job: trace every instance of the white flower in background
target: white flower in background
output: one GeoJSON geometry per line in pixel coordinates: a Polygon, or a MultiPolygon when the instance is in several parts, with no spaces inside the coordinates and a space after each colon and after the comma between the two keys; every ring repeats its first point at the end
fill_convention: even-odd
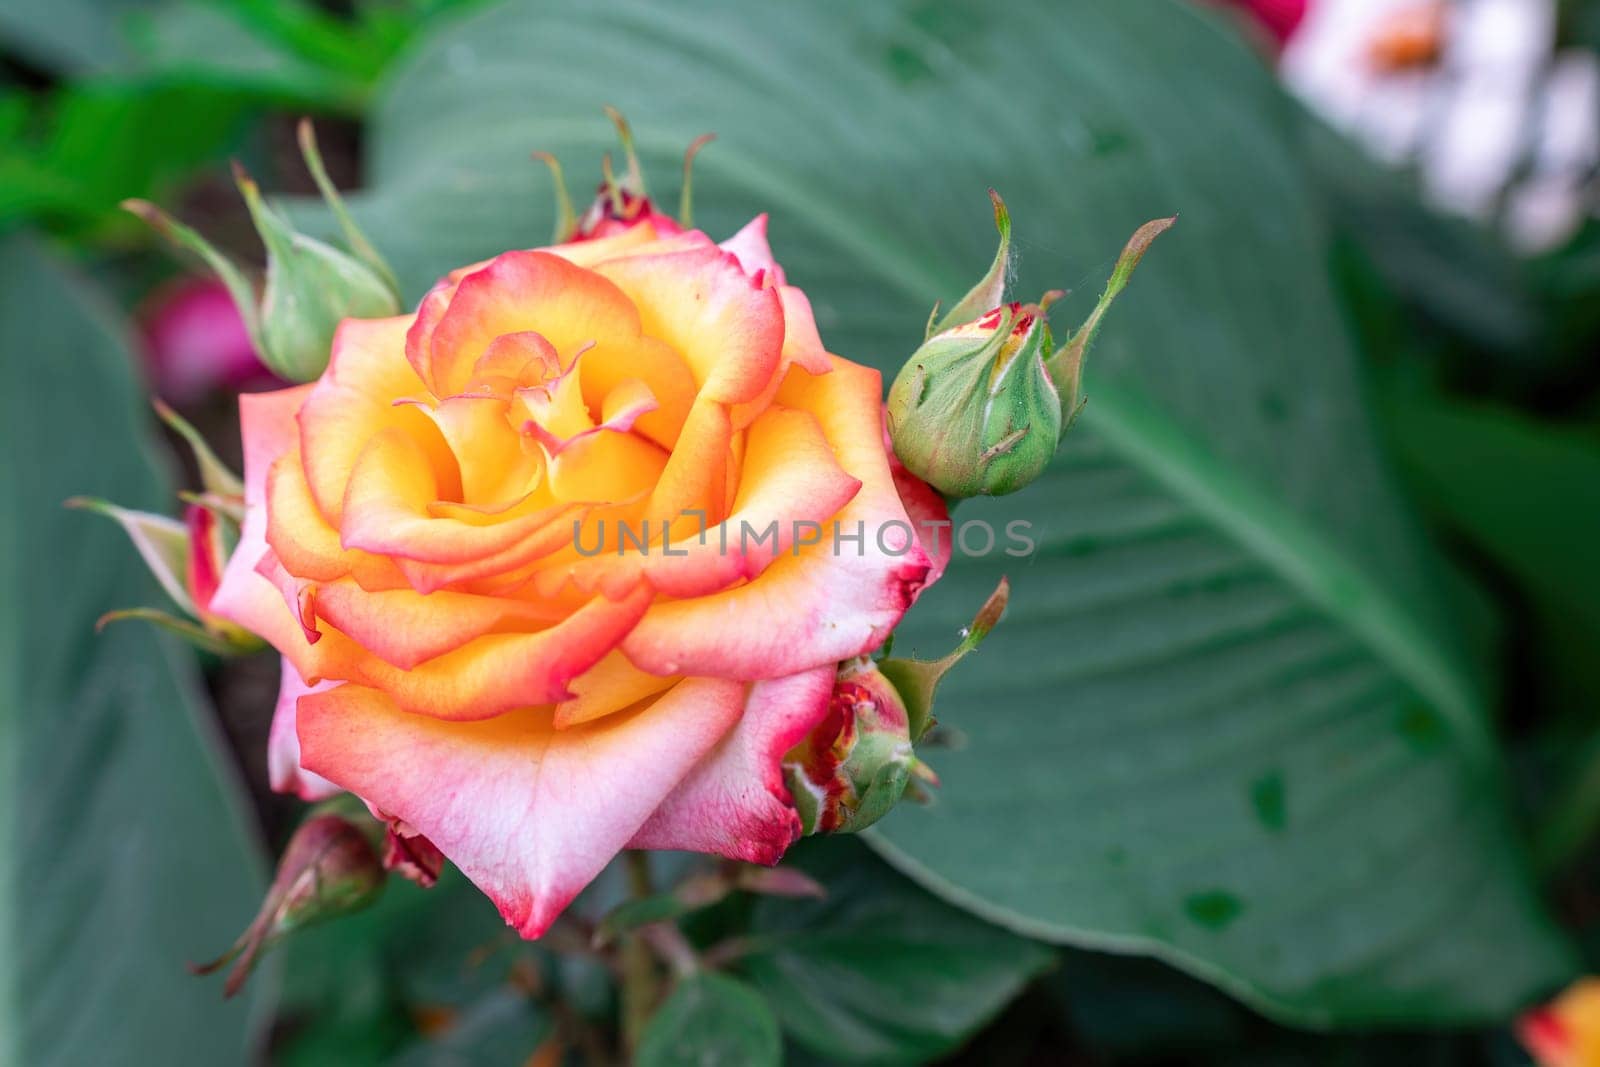
{"type": "Polygon", "coordinates": [[[1556,52],[1556,0],[1317,0],[1283,53],[1281,69],[1285,82],[1328,121],[1356,137],[1382,160],[1416,167],[1423,194],[1438,207],[1500,225],[1512,241],[1527,251],[1548,248],[1566,239],[1595,206],[1595,171],[1600,159],[1600,61],[1591,51],[1572,49],[1556,52]]]}

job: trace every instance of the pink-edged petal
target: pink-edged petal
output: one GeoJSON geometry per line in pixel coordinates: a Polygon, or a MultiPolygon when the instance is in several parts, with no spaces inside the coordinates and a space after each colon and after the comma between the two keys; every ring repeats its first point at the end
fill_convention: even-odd
{"type": "Polygon", "coordinates": [[[727,406],[702,395],[695,402],[673,449],[652,490],[648,510],[649,514],[676,522],[686,511],[695,511],[706,516],[706,522],[719,522],[724,516],[729,493],[727,459],[733,444],[734,433],[727,406]]]}
{"type": "Polygon", "coordinates": [[[297,446],[278,458],[267,477],[264,538],[286,570],[298,577],[315,581],[332,581],[349,575],[366,589],[401,588],[406,582],[392,560],[343,547],[337,533],[317,506],[311,494],[297,446]]]}
{"type": "Polygon", "coordinates": [[[885,424],[884,440],[894,484],[900,499],[930,561],[930,569],[923,586],[931,586],[941,578],[952,556],[953,530],[948,505],[939,493],[907,469],[893,452],[891,440],[885,424]]]}
{"type": "Polygon", "coordinates": [[[287,610],[300,626],[306,642],[314,646],[320,639],[315,602],[317,585],[298,578],[285,569],[275,551],[269,547],[257,563],[256,571],[272,583],[283,599],[287,610]]]}
{"type": "Polygon", "coordinates": [[[269,471],[279,456],[297,445],[296,414],[312,389],[308,385],[285,390],[245,395],[240,398],[241,426],[245,457],[246,511],[239,541],[227,563],[210,605],[211,612],[267,640],[281,651],[297,650],[308,654],[310,649],[298,620],[290,612],[279,589],[256,569],[268,550],[266,539],[266,484],[269,471]]]}
{"type": "Polygon", "coordinates": [[[667,217],[652,213],[628,223],[617,220],[604,220],[608,224],[601,227],[602,232],[593,232],[583,237],[557,245],[547,246],[539,250],[559,256],[581,266],[591,266],[601,261],[651,245],[664,237],[669,237],[682,232],[680,227],[667,217]]]}
{"type": "Polygon", "coordinates": [[[629,843],[632,848],[684,850],[719,854],[735,860],[773,865],[801,833],[801,823],[783,779],[781,758],[825,716],[835,680],[835,667],[831,664],[801,674],[754,683],[740,722],[681,783],[629,843]]]}
{"type": "Polygon", "coordinates": [[[545,337],[533,330],[499,335],[474,365],[468,384],[469,393],[486,392],[504,397],[521,385],[559,375],[561,371],[560,355],[545,337]]]}
{"type": "Polygon", "coordinates": [[[762,392],[748,401],[734,405],[731,410],[731,419],[734,429],[743,429],[770,406],[791,366],[798,366],[814,376],[831,371],[831,358],[824,348],[817,330],[808,298],[796,287],[782,286],[777,288],[784,314],[784,340],[778,369],[762,392]]]}
{"type": "Polygon", "coordinates": [[[705,597],[657,602],[625,640],[622,649],[635,666],[655,674],[710,674],[754,680],[792,674],[873,650],[882,643],[924,586],[932,566],[895,488],[882,438],[881,378],[876,371],[837,359],[829,375],[815,376],[793,369],[778,395],[778,403],[812,413],[822,426],[842,469],[861,481],[861,489],[828,525],[821,543],[775,560],[764,572],[746,584],[705,597]]]}
{"type": "Polygon", "coordinates": [[[426,564],[470,564],[517,548],[538,531],[559,519],[562,510],[559,505],[487,525],[436,516],[429,506],[441,498],[424,453],[409,436],[390,428],[370,440],[358,457],[349,479],[340,531],[343,547],[426,564]]]}
{"type": "Polygon", "coordinates": [[[639,317],[631,302],[612,282],[561,257],[538,251],[511,251],[498,256],[480,270],[463,278],[453,292],[440,299],[437,293],[426,298],[406,339],[406,357],[438,397],[461,393],[469,383],[473,368],[500,335],[531,331],[540,334],[567,361],[588,342],[625,342],[639,333],[639,317]]]}
{"type": "Polygon", "coordinates": [[[370,652],[399,669],[409,670],[492,632],[511,630],[535,630],[559,623],[572,613],[572,607],[561,603],[545,603],[440,590],[424,596],[411,589],[364,591],[351,579],[318,585],[314,602],[315,613],[370,652]]]}
{"type": "Polygon", "coordinates": [[[524,431],[532,436],[552,458],[557,457],[574,441],[600,433],[626,433],[632,431],[636,422],[642,417],[659,409],[659,404],[649,386],[640,379],[625,379],[603,399],[601,422],[564,435],[553,431],[538,421],[531,421],[524,426],[524,431]]]}
{"type": "Polygon", "coordinates": [[[547,713],[527,710],[476,723],[452,723],[404,713],[382,692],[349,684],[304,699],[298,712],[304,765],[357,794],[432,842],[496,903],[506,921],[527,939],[540,936],[569,903],[635,835],[661,803],[737,721],[745,703],[745,686],[718,679],[689,679],[639,711],[564,730],[554,729],[547,713]]]}
{"type": "Polygon", "coordinates": [[[338,683],[323,682],[313,686],[306,685],[292,664],[285,658],[281,666],[280,690],[269,734],[267,755],[269,780],[272,790],[293,794],[308,802],[319,802],[343,791],[340,787],[303,767],[300,758],[300,744],[297,732],[297,702],[303,696],[326,691],[338,683]]]}
{"type": "Polygon", "coordinates": [[[719,247],[735,256],[745,273],[753,276],[760,272],[765,272],[775,285],[784,285],[786,280],[783,271],[774,258],[767,236],[768,215],[763,213],[756,216],[731,237],[720,243],[719,247]]]}
{"type": "Polygon", "coordinates": [[[814,375],[829,373],[832,364],[818,332],[809,298],[797,287],[784,285],[778,288],[785,321],[785,334],[783,354],[787,362],[797,365],[814,375]]]}
{"type": "Polygon", "coordinates": [[[648,674],[637,669],[619,652],[613,651],[569,684],[574,697],[556,704],[553,722],[558,729],[563,729],[623,710],[676,684],[682,679],[648,674]]]}

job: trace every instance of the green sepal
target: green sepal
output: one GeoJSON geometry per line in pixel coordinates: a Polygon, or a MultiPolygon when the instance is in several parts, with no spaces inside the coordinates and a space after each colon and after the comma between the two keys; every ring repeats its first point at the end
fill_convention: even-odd
{"type": "Polygon", "coordinates": [[[627,172],[616,185],[621,190],[642,198],[648,195],[642,170],[637,154],[631,127],[619,110],[610,105],[604,105],[603,110],[616,128],[627,166],[627,172]]]}
{"type": "Polygon", "coordinates": [[[947,655],[937,660],[887,659],[878,664],[879,670],[894,686],[905,703],[912,742],[919,743],[935,722],[933,711],[937,689],[945,674],[966,656],[978,647],[998,623],[1003,615],[1009,600],[1009,581],[1002,577],[999,583],[963,633],[961,642],[947,655]]]}
{"type": "Polygon", "coordinates": [[[685,150],[683,161],[683,173],[678,220],[681,227],[686,230],[693,229],[692,192],[693,164],[700,150],[716,138],[714,133],[706,133],[695,138],[685,150]]]}
{"type": "Polygon", "coordinates": [[[242,521],[243,511],[242,502],[245,490],[243,480],[221,461],[199,433],[190,423],[157,397],[152,403],[158,417],[189,445],[199,471],[203,488],[217,503],[204,503],[215,510],[222,510],[222,502],[238,499],[237,514],[232,511],[225,512],[237,521],[242,521]]]}
{"type": "Polygon", "coordinates": [[[577,233],[579,222],[564,177],[564,173],[558,159],[552,153],[545,151],[534,151],[531,157],[545,164],[551,173],[556,207],[556,214],[551,243],[560,244],[570,241],[577,233]]]}
{"type": "Polygon", "coordinates": [[[321,157],[311,119],[303,118],[298,126],[297,135],[303,159],[318,189],[338,223],[351,253],[374,272],[398,299],[399,285],[392,269],[366,238],[349,213],[341,196],[328,176],[321,157]]]}
{"type": "Polygon", "coordinates": [[[98,498],[76,497],[65,501],[65,507],[90,511],[107,517],[118,523],[129,537],[147,567],[176,606],[189,615],[198,615],[187,586],[187,573],[190,549],[189,533],[184,523],[167,516],[123,508],[98,498]]]}
{"type": "Polygon", "coordinates": [[[190,620],[179,618],[158,609],[143,607],[117,610],[105,613],[96,621],[96,631],[102,630],[112,623],[124,621],[140,621],[149,623],[176,635],[200,650],[219,656],[231,656],[264,648],[265,643],[244,631],[234,628],[241,637],[236,639],[213,632],[190,620]]]}
{"type": "Polygon", "coordinates": [[[995,223],[1000,239],[996,254],[990,268],[974,287],[941,318],[935,321],[939,308],[936,304],[926,328],[925,340],[945,330],[974,320],[1003,302],[1007,270],[1009,265],[1009,248],[1011,236],[1011,221],[1003,200],[993,188],[988,192],[993,204],[995,223]]]}
{"type": "Polygon", "coordinates": [[[1111,276],[1095,307],[1084,322],[1046,362],[1046,367],[1062,398],[1063,407],[1071,414],[1062,427],[1062,434],[1075,418],[1080,407],[1081,376],[1084,358],[1099,328],[1104,315],[1119,294],[1126,288],[1134,271],[1155,239],[1174,225],[1178,217],[1174,216],[1145,222],[1131,237],[1118,257],[1111,276]]]}
{"type": "Polygon", "coordinates": [[[140,199],[128,199],[121,202],[123,208],[148,224],[170,242],[195,254],[207,265],[227,289],[244,323],[258,355],[265,351],[261,327],[261,316],[254,287],[239,268],[196,231],[178,221],[151,202],[140,199]]]}
{"type": "Polygon", "coordinates": [[[264,202],[256,183],[239,167],[235,167],[235,179],[268,253],[266,278],[261,301],[261,356],[271,370],[290,381],[313,381],[326,369],[338,323],[347,318],[381,318],[399,313],[398,295],[384,279],[364,262],[323,242],[294,230],[286,220],[264,202]]]}

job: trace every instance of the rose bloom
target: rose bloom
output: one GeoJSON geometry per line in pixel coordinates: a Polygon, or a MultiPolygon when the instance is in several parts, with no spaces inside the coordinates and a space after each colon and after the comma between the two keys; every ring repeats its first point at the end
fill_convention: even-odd
{"type": "Polygon", "coordinates": [[[1600,1064],[1600,978],[1586,977],[1576,981],[1550,1004],[1525,1013],[1515,1024],[1518,1036],[1539,1067],[1595,1067],[1600,1064]]]}
{"type": "Polygon", "coordinates": [[[445,277],[410,316],[343,322],[321,380],[302,387],[241,397],[248,513],[211,610],[266,638],[285,658],[269,756],[274,786],[312,799],[349,789],[406,836],[427,838],[493,899],[520,934],[535,938],[622,848],[694,850],[773,864],[801,831],[778,762],[826,713],[838,662],[877,649],[944,562],[924,523],[946,517],[936,495],[892,466],[883,431],[880,374],[824,350],[807,300],[771,258],[762,216],[721,246],[648,210],[586,223],[584,240],[502,255],[445,277]],[[777,524],[777,540],[739,536],[777,524]]]}

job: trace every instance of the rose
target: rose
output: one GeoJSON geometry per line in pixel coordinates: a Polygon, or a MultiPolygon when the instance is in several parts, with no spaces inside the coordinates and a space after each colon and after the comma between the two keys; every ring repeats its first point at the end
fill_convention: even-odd
{"type": "Polygon", "coordinates": [[[1586,1067],[1600,1061],[1600,979],[1590,976],[1576,980],[1552,1002],[1524,1013],[1517,1021],[1515,1029],[1523,1044],[1539,1067],[1586,1067]]]}
{"type": "Polygon", "coordinates": [[[247,509],[239,546],[229,561],[212,610],[263,636],[284,654],[283,688],[271,737],[274,786],[312,797],[347,788],[409,835],[426,837],[483,889],[524,936],[537,936],[622,847],[697,850],[771,864],[801,831],[779,760],[826,712],[838,662],[877,649],[942,562],[911,531],[944,514],[937,496],[892,468],[883,433],[880,375],[824,351],[806,299],[771,258],[762,216],[720,247],[699,231],[669,232],[649,210],[605,236],[500,256],[445,277],[410,316],[342,322],[326,373],[311,385],[241,398],[247,509]]]}

